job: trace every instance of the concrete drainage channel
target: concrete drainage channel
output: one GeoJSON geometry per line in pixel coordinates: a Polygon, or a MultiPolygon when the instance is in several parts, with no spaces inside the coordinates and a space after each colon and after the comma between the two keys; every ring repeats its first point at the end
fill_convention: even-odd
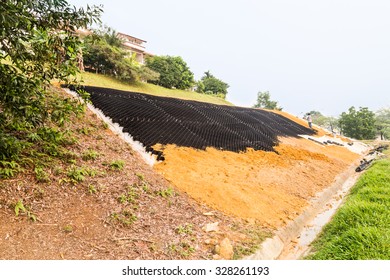
{"type": "Polygon", "coordinates": [[[323,226],[328,223],[333,215],[342,203],[343,199],[350,189],[356,182],[360,174],[355,172],[355,166],[351,166],[348,170],[338,176],[333,184],[315,197],[311,202],[310,206],[299,216],[285,227],[277,231],[273,238],[268,238],[261,244],[261,248],[255,253],[245,258],[247,260],[288,260],[299,259],[305,256],[309,252],[311,243],[320,232],[323,226]]]}

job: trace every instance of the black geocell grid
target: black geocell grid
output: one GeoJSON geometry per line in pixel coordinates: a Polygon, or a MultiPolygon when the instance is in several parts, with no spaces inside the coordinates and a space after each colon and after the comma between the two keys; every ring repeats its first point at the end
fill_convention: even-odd
{"type": "Polygon", "coordinates": [[[201,102],[164,97],[155,96],[139,93],[87,86],[83,88],[90,94],[93,105],[101,110],[116,123],[123,127],[123,131],[129,133],[135,140],[140,142],[145,146],[147,151],[151,151],[161,157],[162,153],[151,148],[156,144],[172,144],[200,149],[211,147],[223,150],[238,152],[251,148],[255,150],[274,151],[274,147],[278,144],[278,136],[291,137],[296,137],[300,134],[313,135],[314,131],[298,124],[285,117],[269,111],[240,107],[210,104],[201,102]]]}

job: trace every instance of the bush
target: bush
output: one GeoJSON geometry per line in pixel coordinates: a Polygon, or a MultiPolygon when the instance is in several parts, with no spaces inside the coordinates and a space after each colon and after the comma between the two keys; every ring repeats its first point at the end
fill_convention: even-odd
{"type": "Polygon", "coordinates": [[[149,80],[147,81],[168,88],[184,89],[188,89],[192,87],[194,83],[194,75],[190,70],[186,63],[181,57],[177,56],[176,57],[170,56],[155,56],[146,58],[146,63],[147,67],[159,74],[159,78],[155,80],[149,80]]]}
{"type": "Polygon", "coordinates": [[[42,136],[39,131],[50,125],[63,125],[68,119],[70,115],[82,111],[82,106],[77,102],[68,99],[53,97],[53,90],[50,83],[54,80],[67,83],[74,80],[77,73],[81,43],[75,32],[75,30],[97,21],[101,12],[100,8],[93,6],[86,9],[77,9],[71,6],[64,0],[3,0],[0,6],[0,24],[1,28],[0,37],[0,113],[0,159],[7,160],[17,159],[24,148],[35,142],[40,141],[42,136]]]}

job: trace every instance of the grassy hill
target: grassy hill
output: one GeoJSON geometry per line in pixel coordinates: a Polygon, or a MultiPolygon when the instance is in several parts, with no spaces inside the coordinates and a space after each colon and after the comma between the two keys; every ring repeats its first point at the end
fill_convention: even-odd
{"type": "Polygon", "coordinates": [[[158,96],[173,97],[183,99],[205,102],[222,105],[233,105],[233,104],[221,98],[210,95],[200,94],[196,92],[185,90],[169,89],[159,86],[151,84],[141,82],[129,83],[122,82],[112,77],[100,74],[96,74],[88,72],[83,72],[80,77],[83,85],[102,87],[116,89],[120,90],[131,91],[149,94],[158,96]]]}

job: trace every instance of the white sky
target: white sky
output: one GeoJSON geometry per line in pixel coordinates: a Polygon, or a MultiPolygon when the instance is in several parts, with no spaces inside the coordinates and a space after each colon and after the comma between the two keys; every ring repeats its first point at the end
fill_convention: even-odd
{"type": "Polygon", "coordinates": [[[337,116],[352,106],[359,107],[367,107],[373,111],[390,106],[390,1],[385,0],[215,0],[184,1],[180,0],[144,0],[140,1],[100,0],[67,0],[72,4],[82,8],[89,4],[103,4],[104,13],[102,17],[102,22],[118,31],[146,40],[146,50],[157,55],[182,56],[198,80],[207,69],[218,78],[229,84],[227,99],[238,106],[253,106],[259,91],[269,91],[272,99],[277,101],[284,111],[297,115],[313,110],[319,111],[326,115],[337,116]]]}

